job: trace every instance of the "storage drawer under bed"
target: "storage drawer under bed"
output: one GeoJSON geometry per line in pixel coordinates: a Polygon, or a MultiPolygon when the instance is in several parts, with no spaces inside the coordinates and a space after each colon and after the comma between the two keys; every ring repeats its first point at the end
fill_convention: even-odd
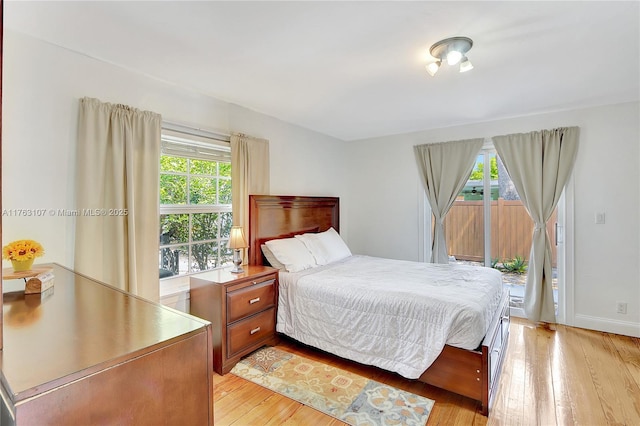
{"type": "Polygon", "coordinates": [[[500,313],[497,319],[498,323],[491,327],[492,333],[487,335],[483,344],[483,357],[486,357],[488,377],[486,378],[488,385],[486,390],[487,394],[487,406],[486,411],[491,404],[498,387],[498,381],[506,353],[508,342],[510,319],[509,294],[506,291],[502,298],[500,313]]]}

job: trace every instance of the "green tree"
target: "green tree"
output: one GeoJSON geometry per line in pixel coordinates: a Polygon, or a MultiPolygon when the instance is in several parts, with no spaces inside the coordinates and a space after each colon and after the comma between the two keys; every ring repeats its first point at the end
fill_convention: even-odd
{"type": "MultiPolygon", "coordinates": [[[[477,163],[476,167],[472,172],[469,178],[471,180],[484,180],[484,163],[477,163]]],[[[498,174],[497,157],[493,156],[490,159],[490,180],[498,180],[498,174]]]]}
{"type": "MultiPolygon", "coordinates": [[[[201,213],[192,215],[192,242],[212,240],[217,239],[218,229],[218,213],[201,213]]],[[[209,266],[210,260],[215,267],[217,263],[217,244],[210,242],[200,244],[194,244],[192,247],[192,256],[197,265],[197,269],[201,271],[212,268],[209,266]]]]}
{"type": "Polygon", "coordinates": [[[187,173],[187,158],[162,155],[160,159],[160,168],[161,172],[172,172],[187,173]]]}
{"type": "MultiPolygon", "coordinates": [[[[206,270],[225,264],[231,260],[232,252],[227,248],[225,243],[229,236],[232,223],[232,216],[231,212],[213,213],[186,213],[160,215],[160,246],[193,243],[190,245],[166,247],[161,249],[161,268],[178,272],[179,257],[189,256],[189,272],[206,270]]],[[[231,204],[231,164],[213,161],[190,159],[162,155],[160,161],[160,203],[166,205],[197,205],[202,206],[224,204],[231,204]],[[187,186],[187,174],[190,178],[187,186]]]]}
{"type": "Polygon", "coordinates": [[[190,204],[195,205],[210,204],[217,204],[217,198],[216,179],[212,177],[192,177],[190,181],[190,204]]]}
{"type": "Polygon", "coordinates": [[[170,205],[181,205],[186,204],[186,176],[164,174],[160,174],[160,203],[170,205]]]}

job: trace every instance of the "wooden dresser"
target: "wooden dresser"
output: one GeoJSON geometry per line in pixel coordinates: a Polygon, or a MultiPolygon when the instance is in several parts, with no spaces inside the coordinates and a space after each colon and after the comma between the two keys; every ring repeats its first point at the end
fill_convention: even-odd
{"type": "Polygon", "coordinates": [[[0,373],[2,397],[2,409],[0,421],[1,425],[90,425],[94,424],[149,425],[168,424],[213,425],[213,391],[211,361],[211,323],[135,296],[83,276],[61,266],[50,264],[55,275],[54,286],[41,294],[24,294],[24,280],[4,280],[4,347],[0,354],[0,373]]]}
{"type": "Polygon", "coordinates": [[[245,272],[238,274],[231,273],[228,268],[204,273],[190,278],[190,313],[213,323],[212,333],[213,337],[213,369],[220,375],[228,373],[239,360],[243,356],[266,344],[275,345],[277,340],[275,329],[278,294],[278,270],[270,267],[260,266],[243,266],[245,272]]]}

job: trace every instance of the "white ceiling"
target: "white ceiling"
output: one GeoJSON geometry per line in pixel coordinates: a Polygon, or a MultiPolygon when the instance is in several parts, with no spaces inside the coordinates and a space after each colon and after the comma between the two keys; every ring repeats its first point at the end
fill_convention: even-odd
{"type": "Polygon", "coordinates": [[[365,1],[343,2],[332,1],[310,2],[132,1],[30,2],[5,0],[5,27],[230,102],[345,140],[350,140],[450,126],[558,110],[640,100],[640,9],[638,1],[499,2],[365,1]],[[458,35],[469,36],[475,43],[468,56],[476,68],[464,74],[445,64],[434,78],[425,73],[430,45],[443,38],[458,35]]]}

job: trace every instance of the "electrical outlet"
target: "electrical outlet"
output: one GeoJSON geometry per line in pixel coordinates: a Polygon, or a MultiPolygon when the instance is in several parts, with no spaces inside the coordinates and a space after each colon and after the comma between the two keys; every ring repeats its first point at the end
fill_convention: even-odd
{"type": "Polygon", "coordinates": [[[603,212],[597,212],[595,215],[595,224],[604,224],[605,222],[605,213],[603,212]]]}
{"type": "Polygon", "coordinates": [[[623,302],[617,302],[617,313],[622,314],[626,314],[627,312],[627,303],[623,302]]]}

